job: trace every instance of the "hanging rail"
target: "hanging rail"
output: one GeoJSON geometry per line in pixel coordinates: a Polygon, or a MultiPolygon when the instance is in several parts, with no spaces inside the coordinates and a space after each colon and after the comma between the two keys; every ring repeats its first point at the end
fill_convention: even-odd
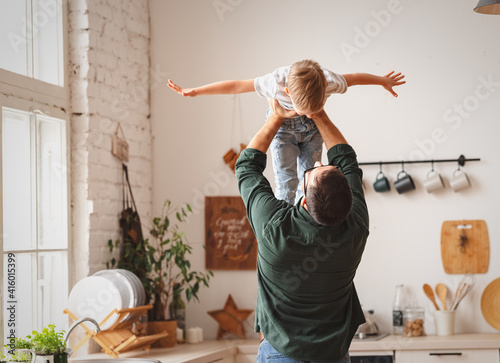
{"type": "Polygon", "coordinates": [[[397,161],[390,161],[368,162],[360,162],[359,165],[376,165],[399,164],[404,164],[425,163],[431,163],[454,162],[458,162],[459,166],[464,166],[465,162],[476,161],[480,161],[480,158],[472,158],[468,159],[463,155],[459,155],[461,156],[457,159],[436,159],[426,160],[404,161],[405,160],[397,161]]]}

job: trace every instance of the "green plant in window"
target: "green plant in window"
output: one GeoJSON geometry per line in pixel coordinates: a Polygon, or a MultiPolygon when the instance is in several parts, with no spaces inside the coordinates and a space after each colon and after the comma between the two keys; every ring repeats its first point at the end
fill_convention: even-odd
{"type": "Polygon", "coordinates": [[[30,362],[32,358],[30,353],[28,353],[20,351],[16,351],[16,352],[12,354],[8,354],[7,360],[10,362],[30,362]]]}
{"type": "Polygon", "coordinates": [[[26,337],[30,339],[36,354],[43,355],[62,354],[66,352],[66,344],[64,341],[64,331],[55,332],[55,325],[50,324],[41,331],[42,332],[33,331],[31,336],[26,337]]]}
{"type": "Polygon", "coordinates": [[[33,345],[32,345],[31,341],[25,338],[16,338],[14,342],[14,349],[32,349],[33,345]]]}

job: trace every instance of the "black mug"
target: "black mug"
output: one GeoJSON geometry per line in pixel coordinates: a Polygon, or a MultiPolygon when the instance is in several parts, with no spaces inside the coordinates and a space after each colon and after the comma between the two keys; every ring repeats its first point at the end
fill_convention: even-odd
{"type": "Polygon", "coordinates": [[[382,171],[380,171],[377,175],[375,182],[373,183],[373,187],[376,192],[385,192],[390,190],[390,184],[388,180],[384,175],[382,171]]]}
{"type": "Polygon", "coordinates": [[[401,194],[408,192],[415,189],[415,185],[410,175],[405,172],[406,171],[402,171],[397,174],[397,179],[394,183],[394,185],[398,193],[401,194]],[[404,174],[404,176],[400,175],[404,174]]]}

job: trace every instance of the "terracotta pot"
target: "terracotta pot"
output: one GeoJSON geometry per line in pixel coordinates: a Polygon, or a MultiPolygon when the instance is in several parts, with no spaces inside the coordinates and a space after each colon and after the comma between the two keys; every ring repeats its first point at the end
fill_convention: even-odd
{"type": "Polygon", "coordinates": [[[148,321],[148,334],[151,335],[166,332],[169,334],[165,338],[160,339],[152,344],[152,347],[159,347],[164,348],[169,347],[173,347],[176,345],[177,335],[176,329],[177,329],[177,320],[173,320],[169,321],[148,321]]]}

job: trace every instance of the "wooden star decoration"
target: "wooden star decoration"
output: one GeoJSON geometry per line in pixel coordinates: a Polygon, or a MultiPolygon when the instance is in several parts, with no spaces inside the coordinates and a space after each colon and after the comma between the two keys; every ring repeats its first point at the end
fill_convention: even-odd
{"type": "Polygon", "coordinates": [[[246,339],[246,335],[244,326],[244,322],[253,311],[249,309],[238,309],[230,293],[222,310],[217,310],[206,312],[219,323],[217,335],[217,341],[228,334],[232,333],[242,339],[246,339]]]}

